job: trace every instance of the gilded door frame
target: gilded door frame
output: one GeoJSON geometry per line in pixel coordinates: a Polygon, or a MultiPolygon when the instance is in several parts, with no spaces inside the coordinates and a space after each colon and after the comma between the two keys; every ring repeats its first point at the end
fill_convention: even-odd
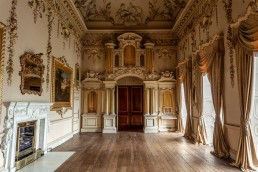
{"type": "Polygon", "coordinates": [[[2,40],[0,40],[0,114],[2,114],[2,101],[3,85],[4,69],[4,58],[5,54],[6,38],[6,25],[0,22],[0,35],[1,33],[2,40]]]}

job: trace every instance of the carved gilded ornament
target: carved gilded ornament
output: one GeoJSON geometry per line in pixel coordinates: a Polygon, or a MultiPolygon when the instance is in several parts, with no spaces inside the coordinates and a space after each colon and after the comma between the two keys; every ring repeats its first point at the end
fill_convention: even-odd
{"type": "Polygon", "coordinates": [[[18,37],[17,32],[18,27],[17,22],[17,13],[16,15],[17,0],[12,0],[11,8],[10,12],[10,16],[8,20],[8,29],[9,41],[9,45],[7,49],[8,53],[9,53],[9,57],[8,58],[6,70],[8,75],[7,80],[8,85],[11,86],[12,80],[12,75],[14,70],[13,68],[13,64],[14,50],[14,46],[18,37]]]}
{"type": "MultiPolygon", "coordinates": [[[[6,39],[6,26],[0,22],[0,104],[2,104],[2,98],[3,88],[3,84],[4,68],[5,53],[6,39]]],[[[2,112],[2,106],[0,106],[0,115],[2,112]]],[[[1,124],[1,119],[0,122],[1,124]]]]}
{"type": "Polygon", "coordinates": [[[38,16],[39,17],[42,18],[42,14],[44,13],[46,8],[45,4],[43,0],[30,0],[29,2],[28,0],[28,5],[33,9],[34,19],[34,23],[38,22],[37,21],[38,16]]]}
{"type": "Polygon", "coordinates": [[[47,92],[49,89],[50,75],[49,77],[50,73],[50,63],[51,57],[52,47],[51,42],[52,32],[53,28],[52,30],[53,25],[54,17],[53,11],[49,8],[48,9],[48,16],[47,14],[48,20],[48,36],[47,51],[47,69],[46,84],[46,88],[47,92]]]}
{"type": "Polygon", "coordinates": [[[230,61],[230,72],[231,86],[234,87],[235,70],[234,61],[234,57],[233,44],[232,40],[233,42],[233,34],[232,29],[230,25],[232,22],[233,24],[232,9],[232,0],[223,0],[224,6],[226,13],[226,15],[227,21],[229,25],[227,31],[227,44],[229,49],[230,61]]]}
{"type": "Polygon", "coordinates": [[[27,93],[28,94],[33,94],[41,96],[43,90],[42,88],[42,84],[44,81],[44,80],[43,76],[45,67],[43,64],[43,60],[41,59],[42,53],[38,54],[34,54],[26,52],[20,57],[21,68],[21,72],[20,70],[19,74],[21,77],[21,86],[20,84],[21,93],[23,94],[27,93]]]}

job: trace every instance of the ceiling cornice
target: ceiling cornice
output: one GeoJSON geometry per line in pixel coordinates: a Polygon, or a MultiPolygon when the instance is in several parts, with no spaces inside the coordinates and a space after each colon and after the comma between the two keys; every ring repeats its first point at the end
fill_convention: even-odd
{"type": "Polygon", "coordinates": [[[68,30],[72,33],[74,32],[74,34],[78,39],[82,38],[85,34],[87,30],[87,28],[84,22],[83,18],[78,11],[75,6],[72,0],[43,0],[48,4],[48,8],[49,6],[59,18],[66,26],[68,30]]]}
{"type": "Polygon", "coordinates": [[[217,4],[218,0],[192,0],[187,6],[180,17],[175,25],[172,30],[173,31],[177,34],[180,40],[181,41],[191,33],[192,29],[198,25],[202,19],[203,18],[209,15],[217,4]]]}

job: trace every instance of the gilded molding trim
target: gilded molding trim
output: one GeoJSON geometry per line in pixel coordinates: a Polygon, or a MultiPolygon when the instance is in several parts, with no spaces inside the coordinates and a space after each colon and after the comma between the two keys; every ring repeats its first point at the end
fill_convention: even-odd
{"type": "Polygon", "coordinates": [[[17,22],[17,16],[16,12],[17,0],[12,0],[12,3],[10,12],[10,16],[8,20],[8,24],[9,32],[8,30],[9,38],[9,44],[8,48],[9,58],[8,58],[6,70],[8,74],[8,78],[7,79],[8,86],[11,86],[12,82],[12,75],[14,70],[13,68],[13,64],[14,50],[14,46],[18,37],[17,32],[18,27],[17,22]]]}
{"type": "Polygon", "coordinates": [[[29,2],[28,0],[28,4],[33,10],[34,18],[34,22],[36,25],[37,19],[38,17],[42,18],[42,15],[45,11],[45,4],[43,0],[30,0],[29,2]]]}
{"type": "Polygon", "coordinates": [[[233,42],[232,44],[233,34],[232,29],[230,25],[233,23],[232,11],[232,0],[223,0],[225,10],[226,14],[227,21],[229,25],[227,31],[227,45],[229,49],[230,63],[230,73],[231,85],[233,89],[235,82],[234,84],[235,72],[234,59],[233,42]]]}
{"type": "MultiPolygon", "coordinates": [[[[2,98],[3,88],[3,84],[4,68],[5,53],[6,39],[6,26],[2,23],[0,21],[0,30],[2,30],[2,40],[0,40],[1,45],[0,46],[1,47],[0,52],[0,105],[2,105],[2,98]]],[[[2,106],[0,106],[0,115],[2,112],[2,106]]],[[[0,122],[1,124],[1,119],[0,122]]]]}
{"type": "Polygon", "coordinates": [[[52,29],[54,17],[53,12],[49,7],[48,9],[48,16],[47,14],[48,18],[48,36],[47,51],[47,69],[46,84],[46,88],[47,92],[49,90],[50,74],[50,63],[51,57],[52,47],[51,43],[52,29]]]}

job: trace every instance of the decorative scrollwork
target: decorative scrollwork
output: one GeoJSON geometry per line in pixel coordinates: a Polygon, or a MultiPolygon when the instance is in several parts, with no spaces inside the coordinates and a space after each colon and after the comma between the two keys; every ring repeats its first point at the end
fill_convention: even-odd
{"type": "Polygon", "coordinates": [[[38,16],[39,17],[42,18],[42,15],[45,11],[45,4],[43,0],[30,0],[28,3],[28,5],[32,8],[33,8],[34,19],[34,23],[38,22],[37,21],[38,16]]]}
{"type": "Polygon", "coordinates": [[[9,58],[8,58],[6,70],[8,74],[7,82],[9,86],[11,86],[12,80],[12,75],[14,70],[13,68],[13,64],[14,50],[14,46],[18,37],[17,32],[18,27],[17,22],[17,15],[16,10],[17,4],[17,0],[12,0],[12,3],[10,12],[10,16],[8,20],[8,24],[9,32],[8,30],[9,38],[9,44],[8,48],[9,58]]]}

